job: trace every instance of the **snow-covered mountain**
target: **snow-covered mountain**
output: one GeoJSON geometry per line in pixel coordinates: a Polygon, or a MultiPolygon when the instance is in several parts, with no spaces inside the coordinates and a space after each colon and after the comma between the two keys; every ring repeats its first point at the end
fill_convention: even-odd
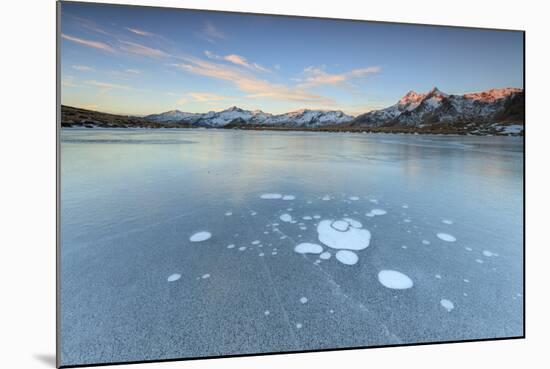
{"type": "Polygon", "coordinates": [[[198,126],[213,127],[262,126],[311,127],[319,127],[327,125],[341,124],[350,122],[354,118],[339,111],[311,110],[305,109],[277,115],[266,113],[260,110],[248,111],[235,106],[219,112],[212,111],[202,114],[187,113],[176,110],[158,114],[149,115],[144,118],[159,122],[179,122],[186,123],[198,126]]]}
{"type": "Polygon", "coordinates": [[[145,116],[144,118],[150,120],[158,122],[175,122],[185,120],[189,120],[198,119],[202,114],[183,112],[179,110],[172,110],[158,114],[153,114],[145,116]]]}
{"type": "Polygon", "coordinates": [[[354,126],[377,127],[387,126],[406,127],[419,127],[442,124],[471,124],[513,122],[524,122],[524,94],[522,89],[514,88],[493,89],[481,92],[461,95],[448,95],[435,87],[426,93],[409,92],[395,104],[387,108],[370,112],[357,116],[350,124],[354,126]]]}

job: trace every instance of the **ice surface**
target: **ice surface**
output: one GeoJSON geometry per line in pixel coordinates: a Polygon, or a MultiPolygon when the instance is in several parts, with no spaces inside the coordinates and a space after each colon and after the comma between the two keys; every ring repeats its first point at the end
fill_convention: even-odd
{"type": "Polygon", "coordinates": [[[442,240],[448,242],[455,242],[456,240],[457,239],[453,236],[449,234],[445,233],[437,233],[437,237],[442,240]]]}
{"type": "Polygon", "coordinates": [[[453,310],[454,309],[454,305],[453,302],[447,299],[441,299],[440,303],[443,308],[445,309],[449,312],[453,310]]]}
{"type": "Polygon", "coordinates": [[[173,282],[179,280],[181,278],[181,274],[178,274],[176,273],[171,275],[167,278],[168,283],[169,282],[173,282]]]}
{"type": "Polygon", "coordinates": [[[259,197],[262,199],[281,199],[282,197],[282,195],[277,193],[265,193],[267,194],[263,194],[259,197]]]}
{"type": "Polygon", "coordinates": [[[296,246],[295,245],[294,251],[301,254],[305,254],[309,253],[316,254],[323,252],[323,247],[317,244],[311,243],[301,243],[296,246]]]}
{"type": "Polygon", "coordinates": [[[286,213],[280,216],[280,220],[284,222],[291,222],[292,220],[292,216],[290,214],[286,213]]]}
{"type": "Polygon", "coordinates": [[[337,260],[346,265],[353,265],[357,263],[358,261],[358,257],[356,253],[352,251],[346,250],[340,250],[336,252],[335,256],[337,260]]]}
{"type": "Polygon", "coordinates": [[[355,223],[344,220],[331,221],[333,220],[323,220],[318,223],[317,229],[319,240],[324,244],[335,249],[362,250],[368,247],[370,243],[371,235],[367,229],[351,227],[349,223],[355,223]],[[345,229],[343,226],[344,222],[347,226],[345,229]]]}
{"type": "Polygon", "coordinates": [[[391,289],[408,289],[413,287],[413,281],[406,275],[400,272],[393,270],[383,270],[379,272],[378,277],[379,282],[384,286],[391,289]]]}
{"type": "Polygon", "coordinates": [[[211,234],[210,232],[204,231],[200,231],[202,232],[198,232],[192,235],[189,239],[192,242],[201,242],[210,239],[212,235],[211,234]]]}

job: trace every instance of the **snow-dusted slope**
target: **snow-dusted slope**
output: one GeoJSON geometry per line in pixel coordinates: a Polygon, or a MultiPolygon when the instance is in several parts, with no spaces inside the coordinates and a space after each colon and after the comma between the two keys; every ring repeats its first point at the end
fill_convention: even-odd
{"type": "Polygon", "coordinates": [[[504,122],[512,120],[523,122],[524,118],[523,106],[524,98],[522,89],[513,88],[493,89],[481,92],[462,95],[448,95],[435,88],[423,94],[412,91],[408,93],[395,104],[387,108],[363,114],[355,118],[351,124],[355,126],[368,126],[372,127],[389,126],[401,126],[416,127],[437,124],[456,124],[498,122],[504,122]]]}
{"type": "Polygon", "coordinates": [[[349,122],[353,119],[353,117],[345,114],[341,111],[335,111],[313,110],[303,109],[287,113],[272,116],[265,121],[265,124],[272,125],[279,125],[301,127],[316,127],[334,124],[341,124],[349,122]]]}
{"type": "Polygon", "coordinates": [[[173,110],[165,112],[158,114],[153,114],[145,116],[144,118],[154,121],[161,122],[174,122],[184,120],[194,120],[199,118],[202,114],[184,112],[177,110],[173,110]]]}

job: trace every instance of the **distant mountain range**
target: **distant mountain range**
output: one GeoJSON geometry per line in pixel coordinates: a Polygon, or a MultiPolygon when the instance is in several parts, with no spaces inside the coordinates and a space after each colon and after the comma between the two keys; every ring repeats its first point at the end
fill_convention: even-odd
{"type": "Polygon", "coordinates": [[[525,115],[525,102],[523,89],[513,88],[493,89],[477,93],[458,95],[445,94],[435,87],[426,93],[409,92],[393,105],[383,109],[371,111],[354,117],[346,114],[341,111],[305,109],[276,115],[257,110],[253,111],[241,109],[235,106],[219,112],[191,113],[175,110],[139,117],[121,116],[62,106],[62,126],[67,127],[75,126],[102,127],[192,127],[258,129],[343,131],[400,132],[478,134],[523,134],[525,115]]]}
{"type": "Polygon", "coordinates": [[[210,127],[225,127],[229,125],[233,127],[245,125],[257,125],[291,127],[308,128],[315,128],[330,124],[339,124],[348,123],[353,120],[353,116],[347,115],[340,111],[311,110],[307,109],[300,110],[278,115],[275,115],[258,110],[253,111],[245,110],[234,106],[225,110],[218,112],[212,111],[204,114],[190,113],[174,110],[163,113],[150,115],[143,117],[146,119],[161,122],[184,122],[195,126],[210,127]]]}

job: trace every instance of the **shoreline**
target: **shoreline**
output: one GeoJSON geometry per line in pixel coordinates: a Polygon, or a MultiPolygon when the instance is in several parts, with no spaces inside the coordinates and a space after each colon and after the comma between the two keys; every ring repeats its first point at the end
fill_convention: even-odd
{"type": "Polygon", "coordinates": [[[408,135],[423,135],[446,136],[451,136],[502,137],[524,137],[524,131],[517,133],[503,133],[497,132],[485,133],[462,131],[439,130],[429,129],[408,129],[400,127],[373,128],[357,127],[345,127],[347,129],[330,127],[305,128],[293,127],[219,127],[191,127],[168,124],[164,126],[155,125],[155,126],[136,126],[132,127],[126,126],[76,125],[61,126],[61,130],[71,130],[75,129],[84,130],[102,129],[115,130],[133,130],[137,129],[144,130],[172,129],[179,130],[195,129],[206,130],[228,130],[251,131],[290,132],[314,132],[337,133],[364,134],[385,134],[408,135]]]}

